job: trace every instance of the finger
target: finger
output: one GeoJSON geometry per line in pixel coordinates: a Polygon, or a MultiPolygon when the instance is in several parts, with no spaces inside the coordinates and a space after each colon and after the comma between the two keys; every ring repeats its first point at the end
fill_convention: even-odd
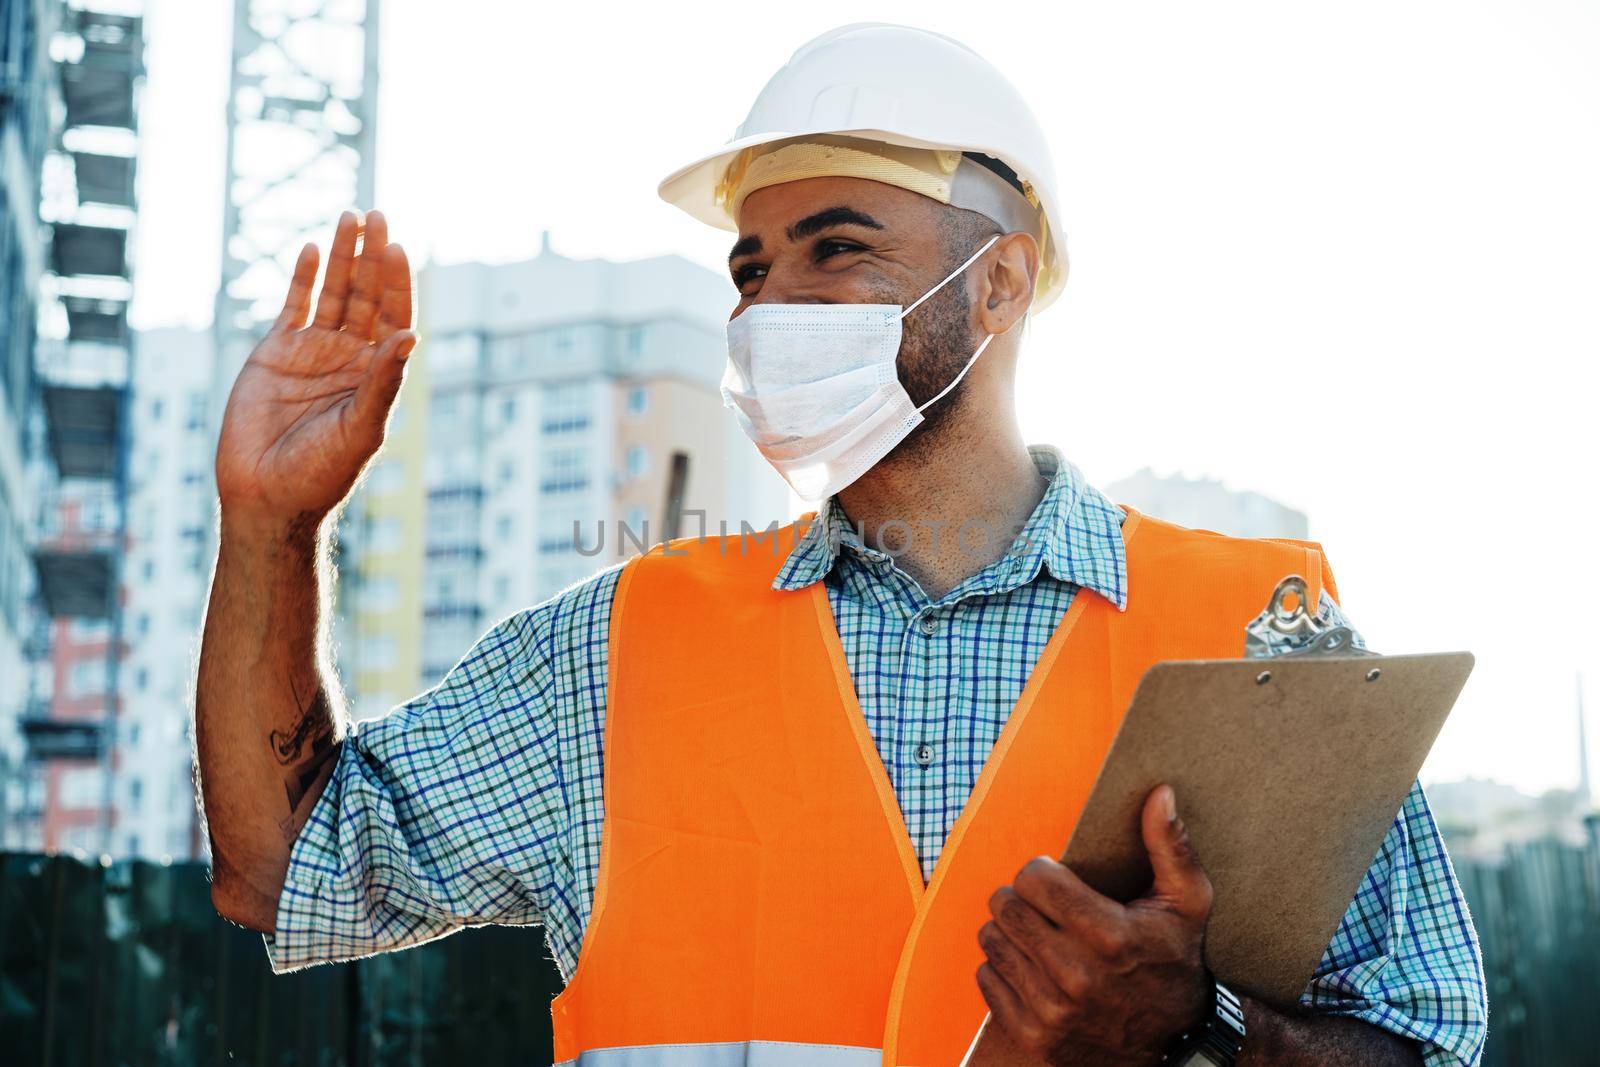
{"type": "Polygon", "coordinates": [[[382,288],[379,317],[375,340],[381,341],[396,330],[410,328],[412,324],[414,297],[414,283],[406,254],[399,244],[391,243],[383,260],[381,275],[382,288]]]}
{"type": "Polygon", "coordinates": [[[1164,784],[1151,791],[1145,802],[1141,822],[1141,832],[1154,874],[1154,882],[1144,898],[1163,900],[1177,911],[1189,917],[1202,920],[1208,917],[1212,901],[1212,887],[1194,849],[1186,826],[1177,815],[1175,793],[1169,785],[1164,784]]]}
{"type": "Polygon", "coordinates": [[[344,211],[339,217],[314,321],[318,327],[337,330],[342,323],[351,283],[351,272],[354,259],[356,242],[362,229],[360,217],[353,211],[344,211]]]}
{"type": "Polygon", "coordinates": [[[995,922],[1013,944],[1023,951],[1069,1000],[1081,999],[1088,987],[1087,973],[1081,962],[1074,958],[1075,936],[1052,922],[1008,886],[996,891],[990,898],[989,907],[995,922]]]}
{"type": "Polygon", "coordinates": [[[1085,929],[1100,928],[1123,921],[1123,908],[1116,902],[1096,892],[1065,866],[1047,856],[1039,856],[1024,866],[1013,881],[1013,887],[1020,896],[1056,925],[1085,929]]]}
{"type": "Polygon", "coordinates": [[[315,243],[309,242],[302,247],[297,258],[284,306],[272,328],[280,330],[297,330],[304,325],[310,308],[311,294],[317,271],[319,252],[315,243]]]}
{"type": "Polygon", "coordinates": [[[979,931],[979,942],[988,961],[1029,1009],[1030,1013],[1048,1029],[1055,1030],[1065,1018],[1064,998],[1051,979],[1043,973],[1033,959],[1011,940],[994,921],[985,924],[979,931]]]}
{"type": "Polygon", "coordinates": [[[367,212],[362,249],[357,258],[350,296],[345,308],[344,331],[358,337],[373,341],[373,329],[377,316],[382,290],[382,266],[387,250],[387,221],[379,210],[367,212]]]}
{"type": "Polygon", "coordinates": [[[976,977],[979,988],[993,1018],[1013,1039],[1029,1049],[1038,1049],[1043,1043],[1043,1028],[1019,996],[986,960],[978,969],[976,977]]]}
{"type": "Polygon", "coordinates": [[[380,431],[403,381],[406,363],[417,341],[417,335],[409,330],[401,330],[391,335],[378,345],[365,377],[357,388],[353,401],[353,414],[359,425],[380,431]]]}

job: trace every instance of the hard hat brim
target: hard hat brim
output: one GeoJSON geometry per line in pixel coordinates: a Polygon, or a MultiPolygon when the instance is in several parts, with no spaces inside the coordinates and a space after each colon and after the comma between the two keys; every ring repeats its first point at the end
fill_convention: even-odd
{"type": "MultiPolygon", "coordinates": [[[[715,190],[729,164],[744,149],[803,136],[824,134],[845,135],[913,148],[984,152],[1004,159],[1003,150],[986,146],[959,146],[912,137],[879,129],[841,129],[832,127],[781,132],[766,131],[733,140],[679,168],[660,181],[657,191],[660,197],[703,223],[728,232],[737,232],[737,222],[716,199],[715,190]]],[[[1054,301],[1064,285],[1068,265],[1064,248],[1057,245],[1048,252],[1055,255],[1060,268],[1052,285],[1036,294],[1033,311],[1040,311],[1054,301]]],[[[1045,199],[1041,189],[1041,202],[1046,218],[1056,219],[1056,205],[1045,199]]]]}

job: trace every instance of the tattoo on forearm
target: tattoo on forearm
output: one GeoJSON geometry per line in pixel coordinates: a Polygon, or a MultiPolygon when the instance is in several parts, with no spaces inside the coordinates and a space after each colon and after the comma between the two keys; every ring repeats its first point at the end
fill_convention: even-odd
{"type": "Polygon", "coordinates": [[[296,705],[300,710],[300,716],[293,732],[273,731],[268,735],[275,758],[284,766],[293,768],[293,773],[286,781],[285,787],[291,815],[298,807],[300,802],[334,752],[331,708],[325,691],[320,685],[306,701],[291,681],[296,705]],[[311,749],[306,751],[308,741],[311,749]]]}
{"type": "Polygon", "coordinates": [[[314,755],[329,742],[332,726],[331,709],[324,689],[320,686],[316,688],[309,701],[304,700],[291,679],[290,685],[300,717],[293,731],[287,733],[277,730],[272,731],[269,737],[275,756],[282,765],[291,766],[300,762],[307,739],[312,741],[314,755]]]}

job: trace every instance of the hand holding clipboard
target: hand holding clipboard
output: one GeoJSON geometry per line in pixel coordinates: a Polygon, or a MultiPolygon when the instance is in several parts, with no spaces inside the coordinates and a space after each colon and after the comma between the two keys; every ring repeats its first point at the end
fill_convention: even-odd
{"type": "MultiPolygon", "coordinates": [[[[1207,966],[1228,987],[1278,1007],[1293,1006],[1303,992],[1473,667],[1469,652],[1382,657],[1351,648],[1347,632],[1321,626],[1304,610],[1304,584],[1292,577],[1280,585],[1262,618],[1251,625],[1247,649],[1261,659],[1159,663],[1144,675],[1061,861],[1091,888],[1115,900],[1128,901],[1146,891],[1152,876],[1139,825],[1145,799],[1162,782],[1172,785],[1192,840],[1215,893],[1203,945],[1207,966]],[[1300,600],[1288,608],[1297,583],[1300,600]]],[[[967,1055],[968,1065],[1034,1062],[1022,1056],[998,1027],[984,1026],[967,1055]]]]}

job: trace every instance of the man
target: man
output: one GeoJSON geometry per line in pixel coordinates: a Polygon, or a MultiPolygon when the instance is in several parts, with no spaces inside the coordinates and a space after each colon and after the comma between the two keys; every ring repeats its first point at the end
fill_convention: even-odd
{"type": "Polygon", "coordinates": [[[569,985],[552,1006],[558,1061],[590,1063],[958,1063],[984,1017],[1023,1055],[1054,1063],[1473,1064],[1481,1053],[1486,1003],[1475,936],[1420,786],[1408,798],[1295,1013],[1244,998],[1242,1040],[1201,953],[1211,889],[1166,786],[1147,797],[1142,830],[1155,878],[1148,894],[1125,905],[1099,896],[1049,856],[1065,842],[1139,674],[1157,659],[1237,657],[1249,621],[1287,572],[1305,574],[1321,611],[1338,618],[1332,575],[1317,545],[1190,532],[1111,503],[1053,449],[1024,445],[1012,409],[1022,322],[1058,295],[1067,270],[1048,148],[1027,107],[995,69],[949,38],[906,28],[863,24],[808,43],[768,84],[736,140],[664,181],[664,197],[737,235],[728,266],[740,297],[730,322],[725,398],[753,442],[802,495],[822,501],[816,519],[759,537],[680,539],[495,625],[439,686],[377,720],[345,725],[325,645],[326,523],[378,447],[415,338],[409,265],[378,212],[341,217],[322,292],[312,307],[317,248],[303,249],[281,317],[239,374],[216,457],[223,527],[200,667],[196,726],[219,912],[264,934],[275,971],[413,945],[473,924],[542,922],[569,985]]]}

